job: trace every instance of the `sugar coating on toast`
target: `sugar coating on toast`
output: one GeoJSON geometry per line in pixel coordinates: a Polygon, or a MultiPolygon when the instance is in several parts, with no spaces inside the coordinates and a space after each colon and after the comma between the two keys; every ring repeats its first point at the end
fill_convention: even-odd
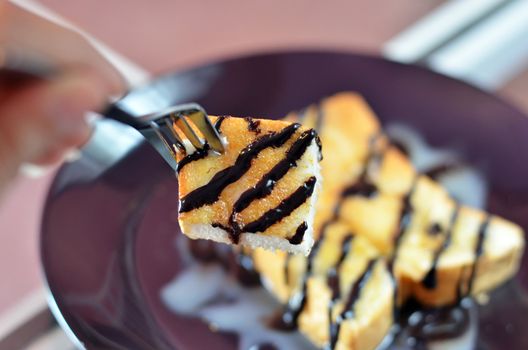
{"type": "Polygon", "coordinates": [[[273,250],[282,250],[294,253],[308,254],[313,244],[313,234],[314,206],[321,183],[319,162],[321,157],[319,140],[315,131],[292,122],[247,118],[221,117],[210,117],[226,142],[225,153],[217,154],[206,149],[186,155],[178,155],[178,172],[180,205],[179,214],[179,223],[184,234],[193,239],[207,239],[220,242],[273,250]]]}
{"type": "Polygon", "coordinates": [[[314,229],[315,245],[307,257],[257,250],[253,254],[255,264],[267,287],[286,305],[283,318],[289,327],[296,326],[317,346],[335,349],[375,349],[386,335],[400,306],[411,297],[426,307],[452,305],[464,297],[487,291],[503,283],[517,272],[524,248],[524,233],[520,227],[504,219],[459,204],[435,181],[417,172],[404,154],[394,147],[383,133],[377,119],[364,100],[358,94],[342,93],[326,99],[300,113],[293,113],[287,118],[317,129],[322,141],[324,158],[321,171],[324,182],[316,206],[314,229]]]}

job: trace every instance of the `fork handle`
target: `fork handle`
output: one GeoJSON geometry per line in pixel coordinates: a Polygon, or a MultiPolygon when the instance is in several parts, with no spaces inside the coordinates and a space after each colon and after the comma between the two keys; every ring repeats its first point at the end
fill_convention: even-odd
{"type": "MultiPolygon", "coordinates": [[[[3,91],[0,95],[0,103],[6,99],[11,95],[7,92],[16,92],[21,90],[46,79],[45,77],[25,71],[2,68],[0,70],[0,91],[3,91]]],[[[148,126],[138,118],[131,115],[114,103],[110,103],[101,114],[108,118],[113,119],[131,126],[137,129],[140,129],[148,126]]]]}
{"type": "Polygon", "coordinates": [[[145,122],[141,119],[136,116],[134,116],[127,112],[123,109],[119,107],[119,105],[115,103],[110,103],[101,113],[104,117],[109,118],[128,125],[138,130],[140,130],[149,127],[148,123],[145,122]]]}

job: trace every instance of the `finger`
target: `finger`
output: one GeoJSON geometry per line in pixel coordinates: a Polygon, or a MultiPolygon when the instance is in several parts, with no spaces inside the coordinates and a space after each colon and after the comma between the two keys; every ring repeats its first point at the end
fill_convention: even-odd
{"type": "Polygon", "coordinates": [[[31,161],[31,164],[44,169],[50,166],[54,166],[59,164],[65,161],[73,161],[78,159],[81,155],[80,150],[89,140],[94,130],[90,129],[90,134],[86,137],[80,142],[76,142],[70,146],[61,144],[52,146],[45,152],[40,155],[31,161]]]}
{"type": "Polygon", "coordinates": [[[126,86],[123,78],[117,71],[89,42],[84,36],[48,20],[8,2],[0,6],[0,44],[4,50],[5,65],[13,68],[32,69],[39,65],[41,70],[46,72],[52,70],[59,71],[66,67],[73,68],[79,66],[90,67],[93,71],[105,84],[104,89],[109,94],[120,94],[125,90],[126,86]]]}
{"type": "Polygon", "coordinates": [[[89,73],[76,71],[67,74],[51,82],[40,82],[15,94],[7,101],[0,106],[0,190],[5,187],[6,183],[15,176],[21,164],[38,160],[49,155],[51,161],[52,155],[61,153],[70,148],[82,144],[90,136],[90,129],[85,120],[85,112],[89,110],[99,110],[107,99],[102,92],[104,83],[89,73]]]}

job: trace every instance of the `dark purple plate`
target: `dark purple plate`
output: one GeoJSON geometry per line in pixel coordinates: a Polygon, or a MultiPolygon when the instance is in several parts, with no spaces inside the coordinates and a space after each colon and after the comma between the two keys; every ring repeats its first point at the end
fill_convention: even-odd
{"type": "MultiPolygon", "coordinates": [[[[177,233],[177,182],[172,172],[156,152],[138,138],[134,131],[108,121],[102,124],[80,160],[63,166],[53,183],[47,202],[42,224],[42,259],[55,315],[79,342],[88,348],[159,349],[171,348],[186,349],[231,349],[236,348],[236,337],[212,332],[200,321],[174,315],[163,306],[159,296],[160,288],[168,283],[181,268],[181,262],[174,244],[177,233]]],[[[124,103],[135,103],[147,111],[177,103],[193,101],[200,103],[212,114],[278,117],[339,91],[356,90],[366,98],[383,123],[398,121],[414,127],[434,146],[457,148],[466,160],[484,170],[490,184],[487,207],[492,212],[513,220],[528,230],[528,119],[515,108],[494,96],[470,86],[418,67],[390,62],[380,58],[352,54],[325,52],[298,52],[269,54],[235,59],[164,76],[152,84],[131,94],[124,103]],[[144,95],[157,102],[153,105],[141,104],[144,95]]],[[[528,349],[528,266],[525,258],[522,269],[515,279],[493,292],[489,304],[479,307],[479,349],[528,349]]]]}

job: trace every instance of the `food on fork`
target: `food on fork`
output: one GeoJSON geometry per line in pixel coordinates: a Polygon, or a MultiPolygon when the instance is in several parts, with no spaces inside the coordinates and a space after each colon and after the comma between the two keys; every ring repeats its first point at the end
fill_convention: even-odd
{"type": "Polygon", "coordinates": [[[399,309],[407,300],[414,299],[425,307],[453,305],[465,297],[488,291],[502,284],[517,272],[524,247],[524,234],[520,227],[502,218],[458,204],[436,181],[416,172],[409,160],[384,135],[375,116],[361,97],[350,93],[342,93],[324,100],[319,106],[313,106],[300,113],[290,115],[288,119],[316,129],[322,139],[324,154],[321,172],[324,182],[316,206],[314,226],[314,247],[307,257],[256,249],[253,255],[256,268],[261,274],[265,286],[286,305],[284,311],[272,324],[278,328],[297,328],[317,346],[332,349],[375,349],[386,335],[398,314],[399,309]]]}
{"type": "Polygon", "coordinates": [[[238,244],[255,248],[260,247],[273,250],[282,250],[294,253],[308,254],[313,244],[313,228],[314,206],[321,180],[319,163],[321,152],[317,133],[298,124],[285,121],[227,117],[211,117],[217,129],[225,139],[225,153],[219,154],[205,148],[186,155],[177,154],[180,204],[179,213],[180,226],[184,234],[193,239],[207,239],[225,243],[238,244]]]}

